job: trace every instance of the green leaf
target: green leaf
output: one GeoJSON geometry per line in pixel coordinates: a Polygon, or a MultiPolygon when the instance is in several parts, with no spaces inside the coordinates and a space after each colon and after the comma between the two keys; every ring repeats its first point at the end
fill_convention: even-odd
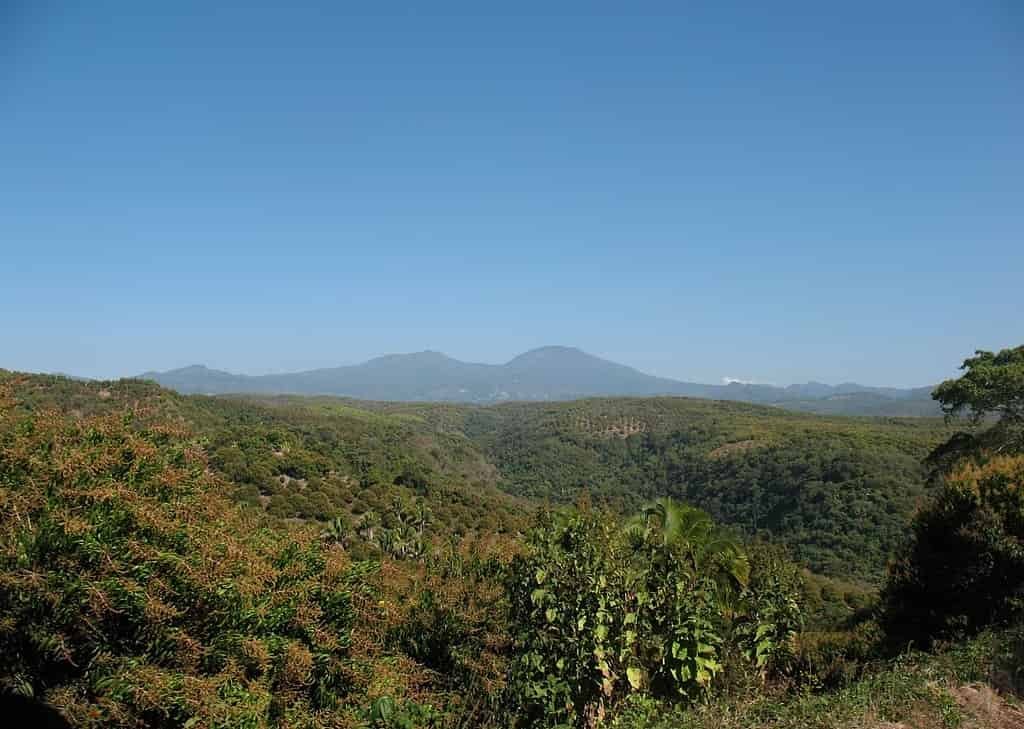
{"type": "Polygon", "coordinates": [[[635,690],[639,690],[642,685],[642,670],[637,667],[629,667],[626,672],[628,681],[631,687],[635,690]]]}

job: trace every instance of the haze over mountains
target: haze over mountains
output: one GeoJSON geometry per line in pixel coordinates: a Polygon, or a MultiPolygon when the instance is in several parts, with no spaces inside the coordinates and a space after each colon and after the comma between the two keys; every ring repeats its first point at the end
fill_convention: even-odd
{"type": "Polygon", "coordinates": [[[639,396],[672,395],[777,405],[789,409],[818,413],[889,416],[916,416],[940,414],[930,395],[930,387],[907,389],[862,386],[851,382],[833,386],[814,382],[783,387],[735,382],[723,385],[701,384],[647,375],[633,368],[596,357],[573,347],[549,346],[528,351],[501,365],[462,362],[435,351],[387,355],[360,364],[292,373],[255,376],[235,374],[198,365],[162,372],[147,372],[139,376],[183,393],[220,394],[236,393],[334,395],[369,400],[493,403],[505,401],[553,401],[595,396],[639,396]]]}

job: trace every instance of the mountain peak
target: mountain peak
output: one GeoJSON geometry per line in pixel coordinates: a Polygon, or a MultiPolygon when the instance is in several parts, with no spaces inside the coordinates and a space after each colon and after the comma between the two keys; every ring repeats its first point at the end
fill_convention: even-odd
{"type": "Polygon", "coordinates": [[[422,350],[424,351],[409,353],[396,353],[384,355],[368,360],[362,366],[374,364],[401,364],[420,365],[453,362],[456,360],[441,352],[433,350],[422,350]]]}
{"type": "Polygon", "coordinates": [[[388,353],[372,359],[386,359],[407,358],[436,357],[447,358],[447,355],[437,350],[428,350],[430,349],[413,352],[404,352],[388,353]]]}
{"type": "Polygon", "coordinates": [[[550,364],[556,362],[568,362],[585,360],[592,361],[600,359],[575,347],[556,345],[547,345],[530,350],[515,357],[506,364],[506,366],[529,364],[550,364]]]}

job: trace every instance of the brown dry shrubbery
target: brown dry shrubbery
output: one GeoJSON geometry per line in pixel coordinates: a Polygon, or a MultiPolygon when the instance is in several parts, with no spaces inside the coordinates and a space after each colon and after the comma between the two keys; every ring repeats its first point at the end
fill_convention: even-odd
{"type": "Polygon", "coordinates": [[[353,723],[365,694],[368,656],[352,655],[353,626],[377,619],[374,567],[350,561],[341,549],[324,547],[307,531],[296,529],[286,534],[267,528],[263,515],[239,508],[222,496],[226,486],[209,470],[202,450],[181,427],[157,424],[131,410],[97,417],[69,417],[56,411],[27,413],[15,409],[9,382],[0,393],[0,674],[5,690],[35,695],[55,705],[77,726],[230,727],[296,726],[342,726],[353,723]]]}

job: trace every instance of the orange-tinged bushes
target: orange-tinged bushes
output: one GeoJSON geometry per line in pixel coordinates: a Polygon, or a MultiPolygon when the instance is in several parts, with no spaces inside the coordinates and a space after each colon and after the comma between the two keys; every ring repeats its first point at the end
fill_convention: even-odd
{"type": "Polygon", "coordinates": [[[313,535],[299,529],[285,534],[266,529],[262,515],[235,506],[222,496],[226,486],[209,470],[202,451],[180,427],[146,424],[130,412],[73,420],[55,412],[17,413],[6,397],[0,404],[0,653],[0,673],[8,690],[35,694],[55,704],[79,726],[237,727],[338,725],[354,717],[364,679],[350,652],[352,630],[365,606],[376,603],[369,566],[350,562],[340,549],[325,549],[313,535]]]}

